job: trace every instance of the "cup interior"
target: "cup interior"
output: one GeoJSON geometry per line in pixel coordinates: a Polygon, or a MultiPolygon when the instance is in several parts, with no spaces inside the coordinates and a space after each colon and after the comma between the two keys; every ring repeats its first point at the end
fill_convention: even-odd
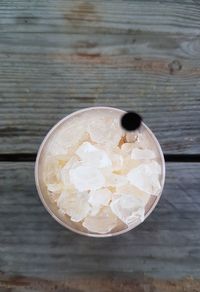
{"type": "MultiPolygon", "coordinates": [[[[95,111],[114,112],[120,117],[126,112],[119,109],[107,107],[93,107],[89,108],[75,112],[67,116],[57,123],[49,132],[44,139],[39,149],[36,160],[35,167],[35,178],[37,190],[40,198],[44,206],[54,219],[62,225],[70,230],[83,235],[95,237],[104,237],[115,236],[126,232],[134,228],[142,222],[134,222],[134,224],[128,226],[120,222],[111,232],[104,234],[93,233],[84,228],[81,223],[76,223],[70,220],[70,217],[61,213],[58,208],[55,202],[53,202],[48,194],[46,186],[44,182],[43,175],[45,170],[43,161],[46,153],[49,142],[53,139],[57,132],[68,124],[69,124],[71,120],[87,112],[91,112],[95,113],[95,111]]],[[[149,139],[156,150],[157,154],[161,167],[161,180],[160,178],[161,188],[160,193],[156,196],[151,196],[145,208],[145,220],[154,209],[158,202],[162,193],[165,177],[165,163],[163,153],[159,144],[155,136],[149,128],[142,122],[141,128],[144,130],[149,139]]]]}

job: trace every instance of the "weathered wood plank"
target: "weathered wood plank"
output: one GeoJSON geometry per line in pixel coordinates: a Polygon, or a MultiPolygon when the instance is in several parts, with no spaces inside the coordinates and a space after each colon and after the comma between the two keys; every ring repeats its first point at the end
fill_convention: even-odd
{"type": "Polygon", "coordinates": [[[11,163],[1,162],[0,167],[0,187],[1,191],[0,218],[0,271],[11,276],[16,275],[34,277],[39,277],[43,279],[60,280],[65,280],[73,276],[81,277],[110,275],[116,276],[121,274],[133,278],[143,275],[156,278],[180,278],[189,276],[200,278],[200,249],[199,245],[200,237],[200,199],[199,195],[200,183],[199,164],[184,163],[167,165],[167,175],[166,184],[162,198],[152,215],[140,226],[136,229],[118,237],[103,239],[88,238],[77,235],[65,229],[52,219],[40,202],[34,186],[33,163],[11,163]]]}
{"type": "MultiPolygon", "coordinates": [[[[0,124],[0,131],[2,142],[0,146],[1,153],[36,152],[42,138],[50,127],[61,118],[72,111],[89,106],[102,105],[114,106],[125,109],[133,109],[141,113],[147,123],[157,134],[165,153],[199,153],[200,137],[200,109],[199,94],[200,90],[199,75],[199,69],[192,65],[192,61],[181,60],[183,68],[179,73],[175,62],[169,57],[164,58],[146,57],[142,54],[130,52],[125,55],[119,52],[113,55],[111,46],[101,46],[93,52],[88,49],[82,49],[72,54],[72,49],[65,53],[51,53],[28,53],[24,54],[16,53],[0,54],[1,65],[0,72],[0,90],[1,104],[0,113],[1,117],[0,124]],[[135,57],[142,56],[141,60],[135,57]],[[175,73],[171,74],[172,67],[175,73]]],[[[119,42],[122,51],[124,37],[119,42]]]]}
{"type": "Polygon", "coordinates": [[[190,292],[198,292],[200,288],[200,280],[189,278],[178,280],[164,280],[148,278],[140,276],[139,279],[134,279],[136,278],[126,275],[120,274],[118,275],[107,275],[107,277],[95,276],[94,275],[81,277],[77,276],[73,277],[68,277],[64,281],[46,280],[38,278],[24,277],[11,277],[4,275],[0,275],[0,284],[1,292],[45,292],[54,292],[52,291],[61,292],[113,292],[111,291],[120,292],[144,292],[148,291],[169,292],[181,292],[185,291],[190,292]]]}
{"type": "Polygon", "coordinates": [[[51,126],[64,116],[72,111],[89,106],[104,105],[136,110],[142,114],[146,122],[158,136],[165,153],[200,153],[200,101],[199,97],[200,87],[200,49],[200,25],[199,16],[200,6],[197,1],[159,1],[146,2],[142,1],[83,1],[52,0],[34,1],[8,1],[2,0],[0,11],[0,153],[35,153],[42,139],[51,126]]]}
{"type": "Polygon", "coordinates": [[[2,32],[30,32],[81,33],[88,33],[88,31],[94,33],[124,33],[137,30],[153,32],[167,32],[193,34],[199,35],[200,24],[199,21],[200,6],[198,1],[150,1],[143,1],[119,0],[115,1],[81,0],[61,0],[55,1],[51,0],[33,1],[29,1],[23,0],[19,1],[15,0],[13,1],[1,0],[0,21],[2,32]]]}
{"type": "Polygon", "coordinates": [[[75,110],[88,106],[104,105],[117,107],[125,109],[133,109],[141,113],[147,123],[157,134],[165,153],[200,153],[200,101],[199,97],[200,87],[200,49],[200,25],[199,16],[200,6],[198,2],[190,1],[153,1],[149,2],[141,1],[75,1],[53,0],[33,1],[6,1],[2,0],[0,10],[0,133],[1,138],[0,153],[36,152],[41,140],[49,128],[62,117],[75,110]]]}

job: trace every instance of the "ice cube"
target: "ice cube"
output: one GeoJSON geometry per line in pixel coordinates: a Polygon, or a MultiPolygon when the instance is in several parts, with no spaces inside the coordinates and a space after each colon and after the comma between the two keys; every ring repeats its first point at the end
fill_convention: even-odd
{"type": "MultiPolygon", "coordinates": [[[[110,147],[107,145],[100,145],[98,146],[104,149],[104,150],[107,154],[111,161],[111,167],[112,171],[120,171],[123,165],[123,158],[121,150],[119,147],[110,147]]],[[[106,167],[108,167],[107,165],[106,167]]]]}
{"type": "Polygon", "coordinates": [[[124,143],[121,147],[122,154],[125,155],[131,155],[132,149],[133,151],[134,144],[132,143],[124,143]]]}
{"type": "Polygon", "coordinates": [[[160,172],[161,174],[161,169],[158,163],[154,161],[147,164],[143,164],[131,170],[127,175],[128,181],[132,184],[134,185],[141,190],[145,192],[153,195],[157,195],[159,193],[161,186],[160,187],[159,176],[160,172]]]}
{"type": "Polygon", "coordinates": [[[64,166],[61,170],[60,173],[61,171],[61,180],[64,185],[67,186],[70,184],[69,171],[69,170],[74,168],[79,165],[80,162],[79,161],[77,157],[76,156],[72,156],[71,158],[64,166]]]}
{"type": "Polygon", "coordinates": [[[138,138],[138,133],[140,132],[136,131],[130,131],[132,132],[127,132],[126,135],[126,140],[128,143],[132,143],[136,142],[138,138]]]}
{"type": "Polygon", "coordinates": [[[110,187],[115,187],[123,185],[127,183],[127,179],[126,176],[120,175],[113,173],[112,173],[106,177],[106,185],[107,187],[112,186],[110,187]]]}
{"type": "Polygon", "coordinates": [[[122,129],[120,125],[120,118],[115,118],[112,116],[107,115],[104,117],[102,116],[97,119],[94,119],[90,124],[88,128],[88,131],[93,142],[95,142],[101,144],[106,144],[112,146],[116,146],[118,145],[120,140],[123,135],[124,131],[122,129]]]}
{"type": "Polygon", "coordinates": [[[57,205],[59,209],[63,210],[64,213],[66,211],[68,206],[68,202],[70,198],[71,194],[69,192],[65,191],[63,191],[59,197],[57,201],[57,205]]]}
{"type": "Polygon", "coordinates": [[[88,202],[93,206],[104,206],[102,205],[107,206],[109,204],[110,200],[111,200],[112,194],[108,189],[104,188],[102,189],[100,189],[95,191],[91,191],[89,194],[89,198],[88,202]]]}
{"type": "Polygon", "coordinates": [[[47,187],[48,191],[53,192],[51,193],[57,194],[61,193],[62,189],[62,184],[60,183],[56,184],[47,184],[47,187]]]}
{"type": "Polygon", "coordinates": [[[69,174],[70,178],[70,182],[74,185],[77,190],[79,191],[96,190],[105,186],[105,179],[101,172],[96,168],[90,165],[85,164],[81,164],[83,165],[77,167],[73,169],[70,169],[69,174]]]}
{"type": "Polygon", "coordinates": [[[53,200],[55,202],[56,202],[62,192],[63,188],[63,185],[60,183],[56,184],[47,184],[47,186],[48,194],[52,201],[53,200]]]}
{"type": "Polygon", "coordinates": [[[91,232],[103,234],[110,232],[117,224],[117,218],[112,212],[110,208],[111,207],[103,207],[99,213],[95,216],[87,216],[84,221],[82,226],[86,228],[91,232]]]}
{"type": "Polygon", "coordinates": [[[131,153],[131,159],[140,160],[148,159],[152,159],[156,158],[156,156],[154,152],[152,150],[148,149],[144,149],[134,148],[131,153]]]}
{"type": "Polygon", "coordinates": [[[71,217],[71,220],[75,222],[79,222],[81,221],[87,216],[91,209],[89,204],[88,203],[88,193],[86,192],[75,194],[70,194],[66,192],[63,192],[60,196],[57,202],[57,204],[60,210],[65,214],[66,214],[71,217]]]}
{"type": "Polygon", "coordinates": [[[130,224],[142,222],[144,219],[144,215],[145,211],[144,206],[142,201],[138,199],[131,195],[123,194],[118,198],[112,201],[110,205],[112,212],[123,222],[128,225],[130,224]]]}
{"type": "Polygon", "coordinates": [[[161,168],[160,163],[159,165],[156,161],[152,161],[150,164],[152,172],[159,175],[161,174],[161,168]]]}
{"type": "Polygon", "coordinates": [[[48,146],[48,152],[53,155],[69,155],[73,154],[73,153],[81,142],[88,138],[88,134],[86,131],[86,123],[82,122],[84,121],[78,117],[77,118],[73,118],[70,122],[67,121],[61,125],[59,131],[53,134],[52,139],[49,141],[48,146]]]}
{"type": "Polygon", "coordinates": [[[96,216],[100,210],[102,206],[89,206],[91,207],[89,215],[92,216],[96,216]]]}
{"type": "Polygon", "coordinates": [[[83,139],[83,137],[86,133],[86,131],[84,123],[83,123],[81,118],[77,118],[70,121],[70,125],[68,122],[68,125],[63,127],[63,128],[59,133],[59,140],[63,142],[67,147],[71,147],[76,144],[83,139]]]}
{"type": "Polygon", "coordinates": [[[79,148],[77,149],[76,154],[82,159],[84,159],[86,154],[94,152],[96,152],[98,149],[93,145],[89,142],[83,142],[79,148]]]}
{"type": "Polygon", "coordinates": [[[134,142],[134,146],[140,149],[147,149],[151,148],[151,137],[150,139],[149,134],[146,129],[141,130],[143,131],[138,132],[138,136],[136,141],[134,142]]]}
{"type": "Polygon", "coordinates": [[[131,170],[139,165],[140,165],[141,162],[138,160],[134,160],[129,157],[131,156],[128,156],[124,157],[124,159],[122,171],[123,174],[126,174],[131,170]]]}
{"type": "Polygon", "coordinates": [[[135,186],[128,183],[129,184],[126,184],[122,186],[117,187],[116,192],[119,194],[123,194],[123,193],[131,195],[139,199],[143,202],[144,206],[147,204],[151,196],[151,195],[146,193],[143,191],[139,189],[135,186]]]}
{"type": "Polygon", "coordinates": [[[105,151],[101,149],[99,149],[90,143],[89,142],[85,142],[77,149],[76,153],[81,159],[84,162],[86,162],[97,167],[98,168],[102,168],[107,167],[112,165],[112,163],[110,159],[105,151]]]}

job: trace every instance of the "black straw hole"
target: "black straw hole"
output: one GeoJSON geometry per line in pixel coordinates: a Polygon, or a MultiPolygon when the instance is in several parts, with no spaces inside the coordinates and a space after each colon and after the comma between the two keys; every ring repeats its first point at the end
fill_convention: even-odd
{"type": "Polygon", "coordinates": [[[139,128],[141,124],[142,120],[141,116],[138,114],[134,112],[128,112],[124,114],[121,119],[121,125],[125,130],[129,131],[133,131],[139,128]]]}

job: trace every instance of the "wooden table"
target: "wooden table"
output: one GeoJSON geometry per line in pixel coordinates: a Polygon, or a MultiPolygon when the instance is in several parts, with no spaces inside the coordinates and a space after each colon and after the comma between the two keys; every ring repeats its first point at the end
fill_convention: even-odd
{"type": "Polygon", "coordinates": [[[175,1],[87,0],[1,0],[0,7],[0,182],[0,291],[80,291],[103,292],[112,291],[167,292],[200,291],[200,120],[200,1],[190,0],[175,1]],[[38,147],[47,131],[61,118],[78,109],[96,105],[113,106],[127,110],[131,109],[141,113],[145,121],[156,134],[163,148],[167,162],[166,183],[162,198],[154,212],[142,225],[122,236],[104,239],[85,238],[66,230],[53,220],[41,204],[36,191],[34,181],[34,160],[38,147]]]}

